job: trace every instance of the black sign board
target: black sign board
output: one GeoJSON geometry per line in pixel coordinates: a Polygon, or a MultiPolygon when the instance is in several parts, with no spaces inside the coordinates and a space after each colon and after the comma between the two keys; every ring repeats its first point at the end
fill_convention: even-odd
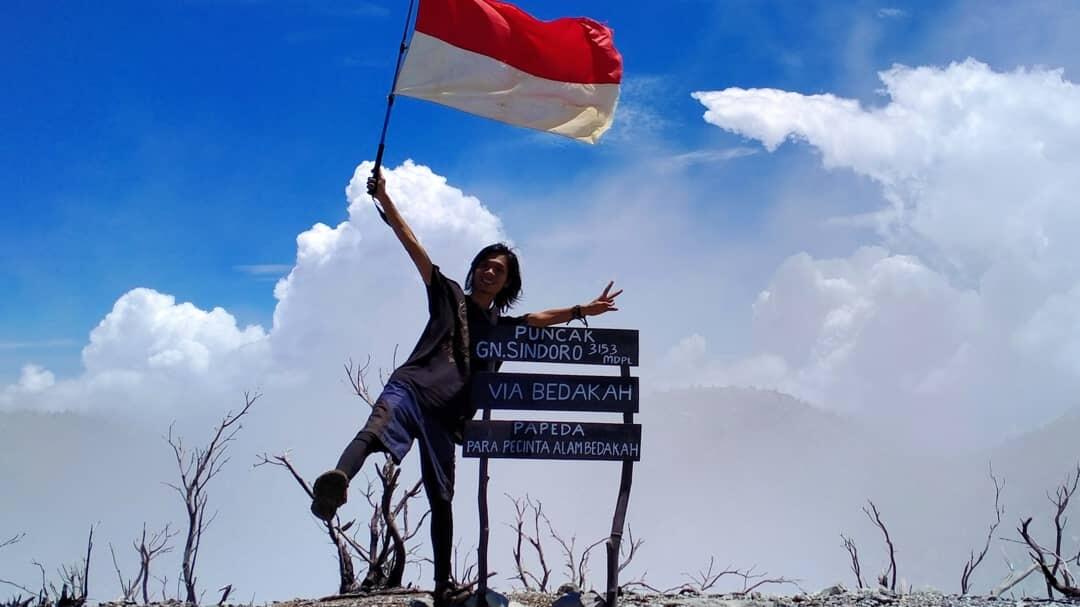
{"type": "Polygon", "coordinates": [[[629,412],[636,413],[639,409],[639,390],[638,377],[595,376],[512,373],[491,373],[481,372],[474,376],[471,396],[473,404],[482,409],[505,409],[549,411],[629,412]]]}
{"type": "Polygon", "coordinates": [[[478,358],[514,361],[632,366],[638,366],[638,331],[618,329],[593,329],[582,327],[533,327],[525,325],[500,325],[474,336],[474,353],[478,358]]]}
{"type": "Polygon", "coordinates": [[[528,459],[598,460],[615,461],[640,461],[641,426],[637,424],[620,424],[546,421],[481,421],[466,423],[463,445],[463,457],[474,457],[528,459]]]}

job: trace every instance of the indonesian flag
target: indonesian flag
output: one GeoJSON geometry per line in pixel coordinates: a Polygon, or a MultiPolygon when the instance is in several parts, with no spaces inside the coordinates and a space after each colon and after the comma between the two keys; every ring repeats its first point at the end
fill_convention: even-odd
{"type": "Polygon", "coordinates": [[[564,18],[546,22],[538,20],[509,4],[496,0],[421,0],[414,34],[394,93],[423,99],[510,124],[551,132],[594,144],[611,125],[618,97],[622,70],[621,56],[613,45],[612,30],[588,18],[564,18]]]}

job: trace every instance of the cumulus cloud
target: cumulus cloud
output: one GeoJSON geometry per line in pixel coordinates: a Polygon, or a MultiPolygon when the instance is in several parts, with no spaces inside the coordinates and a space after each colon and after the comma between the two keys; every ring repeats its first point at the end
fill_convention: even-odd
{"type": "MultiPolygon", "coordinates": [[[[358,166],[346,190],[349,218],[333,228],[319,223],[297,237],[297,261],[289,275],[277,283],[273,294],[278,299],[270,338],[276,363],[288,369],[321,367],[334,374],[344,359],[372,354],[386,367],[396,344],[407,354],[426,316],[423,283],[391,231],[381,222],[365,186],[373,165],[367,161],[358,166]]],[[[505,239],[500,220],[472,196],[468,196],[427,167],[407,161],[398,168],[386,171],[387,190],[431,257],[447,276],[462,281],[469,261],[482,246],[505,239]]]]}
{"type": "Polygon", "coordinates": [[[18,383],[5,389],[0,398],[0,404],[9,409],[67,410],[142,409],[201,402],[197,395],[225,392],[235,388],[239,377],[256,382],[265,358],[266,333],[258,326],[238,327],[234,317],[220,307],[205,312],[189,302],[177,303],[174,297],[147,288],[136,288],[122,295],[101,322],[90,333],[89,342],[82,350],[83,371],[80,376],[57,382],[52,372],[33,365],[26,366],[18,383]]]}
{"type": "Polygon", "coordinates": [[[897,66],[880,74],[887,102],[876,108],[829,94],[809,95],[771,89],[737,89],[693,93],[706,108],[705,121],[760,142],[769,152],[789,140],[802,141],[819,153],[825,168],[849,170],[876,181],[889,205],[878,212],[879,246],[861,249],[842,259],[814,259],[804,254],[791,257],[778,269],[754,305],[754,346],[760,352],[780,356],[791,369],[781,383],[818,402],[857,409],[931,406],[950,411],[1013,410],[1018,387],[1036,382],[1040,397],[1034,413],[1037,420],[1060,410],[1080,376],[1075,365],[1059,364],[1057,374],[1030,373],[1034,360],[1066,362],[1080,347],[1080,330],[1071,311],[1080,281],[1078,232],[1080,212],[1073,195],[1080,187],[1080,174],[1070,168],[1080,161],[1080,87],[1064,79],[1062,70],[1030,69],[1002,73],[971,59],[942,68],[897,66]]]}
{"type": "MultiPolygon", "coordinates": [[[[220,402],[245,389],[269,384],[296,386],[337,376],[344,359],[372,354],[381,366],[388,367],[396,344],[407,353],[426,313],[422,282],[391,232],[382,223],[364,189],[373,164],[360,164],[347,188],[348,218],[333,228],[319,222],[298,236],[296,261],[273,289],[278,301],[270,330],[254,325],[241,328],[231,314],[219,306],[208,311],[149,288],[136,288],[122,295],[92,332],[82,353],[83,371],[80,376],[57,382],[51,371],[34,365],[25,366],[18,382],[0,391],[0,405],[8,409],[69,410],[125,410],[150,408],[170,410],[199,402],[220,402]]],[[[472,256],[480,247],[505,238],[499,219],[427,167],[407,161],[399,167],[386,170],[389,192],[435,262],[442,265],[446,274],[460,280],[472,256]]],[[[259,275],[284,269],[278,266],[242,266],[243,271],[259,275]]]]}
{"type": "Polygon", "coordinates": [[[25,393],[30,394],[40,392],[50,387],[55,384],[55,377],[53,373],[38,365],[32,364],[27,364],[22,367],[19,379],[15,384],[8,386],[5,390],[5,395],[10,397],[16,394],[25,393]]]}

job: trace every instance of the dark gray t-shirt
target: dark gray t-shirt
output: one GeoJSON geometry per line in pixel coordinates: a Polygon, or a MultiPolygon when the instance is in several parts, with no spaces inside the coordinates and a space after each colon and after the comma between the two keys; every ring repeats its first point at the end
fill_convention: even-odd
{"type": "Polygon", "coordinates": [[[406,362],[393,372],[390,379],[408,387],[416,397],[419,404],[442,420],[453,434],[460,435],[464,422],[472,418],[476,410],[469,397],[469,380],[476,371],[496,371],[499,365],[497,361],[478,360],[471,356],[471,344],[474,336],[483,334],[487,328],[500,324],[523,324],[526,317],[502,317],[494,310],[484,311],[466,296],[458,283],[445,277],[437,266],[433,266],[431,280],[427,288],[429,318],[420,338],[406,362]]]}

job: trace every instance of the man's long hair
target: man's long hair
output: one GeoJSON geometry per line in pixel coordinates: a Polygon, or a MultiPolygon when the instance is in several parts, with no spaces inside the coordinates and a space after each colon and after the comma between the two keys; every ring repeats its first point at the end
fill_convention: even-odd
{"type": "Polygon", "coordinates": [[[519,261],[517,256],[511,248],[504,243],[496,243],[487,246],[480,250],[471,263],[465,282],[465,290],[471,293],[472,289],[473,276],[480,263],[489,258],[499,255],[505,255],[508,261],[507,274],[507,282],[501,291],[495,296],[494,307],[500,314],[511,308],[520,297],[522,286],[519,261]]]}

